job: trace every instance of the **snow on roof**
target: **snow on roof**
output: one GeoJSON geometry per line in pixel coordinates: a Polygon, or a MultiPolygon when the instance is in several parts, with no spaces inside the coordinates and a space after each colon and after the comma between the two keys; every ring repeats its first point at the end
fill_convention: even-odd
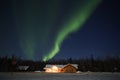
{"type": "MultiPolygon", "coordinates": [[[[54,66],[54,65],[45,65],[47,66],[44,68],[51,68],[53,66],[54,66]]],[[[59,68],[65,67],[64,66],[64,65],[55,65],[59,68]]]]}
{"type": "MultiPolygon", "coordinates": [[[[54,66],[54,65],[51,64],[47,64],[45,68],[51,68],[52,66],[54,66]]],[[[58,68],[62,68],[65,67],[66,65],[55,65],[55,66],[57,66],[58,68]]],[[[69,64],[75,67],[76,69],[78,66],[77,64],[69,64]]],[[[68,64],[67,64],[68,65],[68,64]]]]}
{"type": "Polygon", "coordinates": [[[28,66],[18,66],[18,69],[21,70],[26,70],[30,67],[28,66]]]}
{"type": "Polygon", "coordinates": [[[78,68],[78,65],[76,64],[70,64],[76,68],[78,68]]]}

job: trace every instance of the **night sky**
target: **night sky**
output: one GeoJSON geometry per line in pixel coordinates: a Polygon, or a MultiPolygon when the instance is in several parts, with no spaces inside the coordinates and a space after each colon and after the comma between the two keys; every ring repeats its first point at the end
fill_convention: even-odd
{"type": "Polygon", "coordinates": [[[47,61],[48,60],[52,58],[57,59],[76,58],[74,59],[80,58],[84,58],[91,57],[89,56],[93,55],[96,57],[103,58],[107,56],[120,56],[120,13],[119,0],[104,0],[100,2],[100,0],[2,0],[0,3],[0,56],[9,56],[14,55],[18,57],[20,57],[24,59],[39,60],[44,60],[45,57],[47,61]]]}

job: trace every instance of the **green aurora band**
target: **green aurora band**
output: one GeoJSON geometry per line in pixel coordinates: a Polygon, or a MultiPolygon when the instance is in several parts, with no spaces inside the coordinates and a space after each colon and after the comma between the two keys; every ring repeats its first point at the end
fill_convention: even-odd
{"type": "Polygon", "coordinates": [[[47,61],[53,58],[60,50],[61,45],[62,43],[68,35],[74,32],[75,32],[80,29],[85,22],[96,8],[99,3],[100,5],[101,0],[91,0],[87,1],[87,2],[83,7],[82,5],[82,9],[76,10],[72,17],[68,20],[69,21],[65,23],[62,28],[58,33],[58,34],[54,43],[54,45],[51,51],[46,55],[44,55],[42,60],[45,61],[47,61]]]}
{"type": "Polygon", "coordinates": [[[28,0],[12,0],[13,6],[13,11],[14,19],[16,24],[16,28],[18,35],[19,46],[22,54],[23,52],[25,56],[28,59],[35,59],[36,55],[38,58],[38,54],[42,59],[42,61],[47,61],[53,58],[60,50],[62,42],[67,38],[67,36],[74,32],[75,32],[80,29],[90,16],[96,8],[97,6],[103,0],[73,0],[75,1],[69,0],[28,0]]]}
{"type": "MultiPolygon", "coordinates": [[[[62,0],[42,0],[44,1],[40,0],[12,0],[13,8],[13,13],[15,21],[16,31],[18,35],[18,41],[21,52],[25,54],[25,58],[29,59],[33,59],[33,61],[36,55],[35,53],[43,55],[42,54],[43,52],[48,53],[44,49],[46,48],[46,44],[47,44],[51,45],[53,42],[49,42],[50,37],[53,28],[54,22],[58,13],[60,6],[59,8],[61,1],[62,0]],[[39,53],[37,52],[39,49],[39,53]],[[48,43],[52,43],[50,44],[48,43]],[[41,46],[38,46],[39,45],[41,46]]],[[[53,39],[52,41],[54,41],[53,39]]]]}

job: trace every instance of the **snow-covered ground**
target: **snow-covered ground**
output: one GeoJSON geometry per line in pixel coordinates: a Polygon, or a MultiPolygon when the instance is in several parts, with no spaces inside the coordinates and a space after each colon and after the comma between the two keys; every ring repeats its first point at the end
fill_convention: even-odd
{"type": "Polygon", "coordinates": [[[10,73],[0,73],[0,80],[120,80],[120,73],[102,73],[104,72],[100,73],[92,72],[87,72],[73,73],[51,73],[37,72],[18,72],[14,73],[8,72],[10,73]]]}

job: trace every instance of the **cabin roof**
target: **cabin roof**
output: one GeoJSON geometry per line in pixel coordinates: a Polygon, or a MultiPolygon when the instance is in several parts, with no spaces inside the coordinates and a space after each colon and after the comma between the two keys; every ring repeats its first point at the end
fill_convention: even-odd
{"type": "MultiPolygon", "coordinates": [[[[53,65],[49,64],[51,65],[48,64],[48,66],[47,64],[45,68],[52,68],[50,67],[55,66],[53,65]]],[[[63,65],[55,65],[56,66],[59,68],[61,68],[65,66],[63,65]]]]}
{"type": "MultiPolygon", "coordinates": [[[[68,65],[70,65],[74,66],[76,69],[78,65],[76,64],[67,64],[67,65],[54,65],[57,66],[58,68],[62,68],[68,65]]],[[[55,66],[51,64],[47,64],[45,68],[52,68],[50,67],[55,66]]]]}

